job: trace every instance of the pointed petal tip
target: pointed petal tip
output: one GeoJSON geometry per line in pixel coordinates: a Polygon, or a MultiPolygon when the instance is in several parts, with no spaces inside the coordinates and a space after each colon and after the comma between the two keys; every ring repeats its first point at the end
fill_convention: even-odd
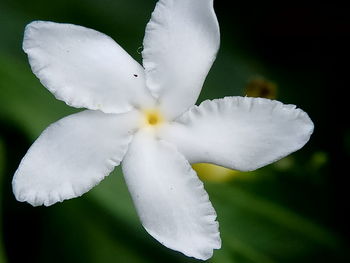
{"type": "Polygon", "coordinates": [[[24,187],[20,188],[15,176],[13,181],[12,183],[13,189],[13,193],[17,201],[21,202],[25,202],[33,206],[34,207],[41,206],[43,205],[47,207],[57,203],[58,202],[62,202],[65,200],[80,196],[82,194],[78,195],[74,195],[73,193],[63,195],[58,193],[61,192],[65,192],[64,189],[57,189],[54,191],[37,191],[33,189],[27,189],[24,187]]]}
{"type": "MultiPolygon", "coordinates": [[[[163,238],[151,230],[144,226],[143,226],[146,231],[155,239],[163,245],[168,248],[183,254],[183,255],[205,261],[209,259],[213,256],[214,250],[220,249],[222,244],[221,238],[220,237],[220,233],[218,232],[214,234],[208,235],[208,238],[212,238],[212,240],[203,246],[197,245],[200,244],[201,239],[200,241],[199,239],[197,243],[196,241],[196,247],[194,250],[193,246],[184,246],[183,248],[179,248],[175,243],[175,245],[167,240],[163,240],[163,238]]],[[[207,241],[202,241],[203,244],[207,241]]],[[[218,221],[215,221],[217,224],[218,225],[218,221]]]]}

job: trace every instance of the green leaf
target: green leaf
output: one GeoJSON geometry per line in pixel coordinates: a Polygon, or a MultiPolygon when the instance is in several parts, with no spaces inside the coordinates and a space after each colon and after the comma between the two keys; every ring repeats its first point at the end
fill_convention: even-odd
{"type": "MultiPolygon", "coordinates": [[[[3,140],[0,136],[0,192],[2,188],[3,190],[3,186],[2,182],[4,174],[5,158],[5,152],[3,140]]],[[[4,236],[0,235],[0,263],[6,263],[5,256],[5,254],[3,246],[3,237],[4,236]]],[[[3,225],[2,223],[3,211],[2,204],[3,202],[1,192],[0,195],[0,232],[1,234],[3,230],[2,229],[3,225]]]]}

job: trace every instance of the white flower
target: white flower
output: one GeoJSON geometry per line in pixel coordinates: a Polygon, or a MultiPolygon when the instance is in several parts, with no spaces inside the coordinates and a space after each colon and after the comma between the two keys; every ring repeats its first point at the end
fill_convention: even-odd
{"type": "Polygon", "coordinates": [[[170,248],[199,259],[211,258],[214,249],[220,248],[221,244],[215,212],[201,183],[189,163],[206,162],[244,171],[253,170],[277,160],[300,148],[308,141],[314,125],[306,113],[292,105],[285,105],[277,101],[244,97],[231,97],[203,102],[198,106],[194,106],[206,76],[216,56],[219,45],[219,27],[213,8],[213,0],[159,0],[144,33],[143,67],[134,60],[115,42],[107,36],[94,30],[74,25],[40,21],[33,22],[26,26],[23,48],[28,55],[31,68],[43,85],[59,99],[74,107],[89,109],[64,118],[49,126],[33,144],[21,162],[13,180],[13,190],[17,199],[35,205],[49,205],[82,195],[98,183],[122,162],[124,176],[142,223],[146,230],[161,243],[170,248]]]}

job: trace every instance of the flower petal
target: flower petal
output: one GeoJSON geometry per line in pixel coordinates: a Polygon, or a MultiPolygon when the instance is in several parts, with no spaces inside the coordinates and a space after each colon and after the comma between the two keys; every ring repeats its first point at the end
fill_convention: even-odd
{"type": "Polygon", "coordinates": [[[191,163],[204,162],[213,163],[233,169],[245,171],[253,170],[275,161],[301,148],[309,139],[313,131],[313,123],[305,112],[292,105],[285,105],[280,102],[267,99],[243,97],[225,97],[224,99],[208,100],[192,108],[173,123],[163,127],[161,138],[177,145],[179,151],[184,154],[191,163]]]}
{"type": "Polygon", "coordinates": [[[152,99],[145,85],[144,69],[132,58],[111,38],[97,31],[76,25],[39,21],[34,21],[26,26],[24,37],[23,48],[28,55],[32,70],[46,88],[54,94],[56,98],[64,101],[69,105],[75,107],[83,107],[94,110],[98,109],[108,113],[117,113],[126,112],[137,106],[151,103],[152,99]]]}
{"type": "Polygon", "coordinates": [[[159,98],[159,102],[169,120],[185,111],[196,102],[206,76],[211,66],[215,59],[219,46],[219,27],[213,7],[213,0],[160,0],[157,4],[150,21],[147,26],[144,39],[143,62],[146,72],[146,84],[154,96],[159,98]]]}
{"type": "Polygon", "coordinates": [[[126,153],[128,146],[137,123],[136,119],[138,114],[134,112],[122,114],[107,114],[97,111],[88,110],[68,116],[50,125],[33,144],[21,162],[13,180],[13,190],[17,200],[27,202],[35,206],[44,204],[48,206],[60,201],[82,195],[96,185],[118,165],[126,153]]]}
{"type": "Polygon", "coordinates": [[[221,244],[215,212],[204,189],[202,184],[189,164],[180,153],[176,151],[175,147],[166,142],[157,140],[145,131],[139,131],[135,136],[123,161],[122,166],[126,182],[143,225],[149,234],[150,234],[162,244],[170,248],[199,259],[207,259],[211,257],[214,249],[220,248],[221,244]]]}

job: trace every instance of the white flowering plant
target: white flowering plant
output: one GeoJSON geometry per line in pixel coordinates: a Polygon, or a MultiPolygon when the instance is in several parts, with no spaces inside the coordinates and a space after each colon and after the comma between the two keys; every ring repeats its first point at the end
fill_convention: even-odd
{"type": "Polygon", "coordinates": [[[80,196],[96,185],[116,167],[121,164],[124,176],[140,219],[147,232],[164,245],[188,256],[204,260],[212,256],[213,250],[222,247],[216,213],[203,186],[190,164],[206,162],[242,171],[251,171],[276,161],[304,146],[313,132],[313,123],[305,112],[292,105],[286,105],[274,100],[245,97],[229,97],[201,102],[200,106],[195,105],[207,74],[217,55],[220,39],[219,27],[213,7],[213,0],[159,0],[146,28],[142,52],[143,66],[139,64],[108,36],[94,30],[75,25],[41,21],[34,21],[26,26],[22,49],[27,53],[32,70],[46,88],[58,99],[73,107],[87,109],[66,117],[50,125],[33,144],[21,162],[13,178],[13,190],[17,200],[27,202],[35,206],[42,205],[49,206],[64,200],[80,196]]]}

